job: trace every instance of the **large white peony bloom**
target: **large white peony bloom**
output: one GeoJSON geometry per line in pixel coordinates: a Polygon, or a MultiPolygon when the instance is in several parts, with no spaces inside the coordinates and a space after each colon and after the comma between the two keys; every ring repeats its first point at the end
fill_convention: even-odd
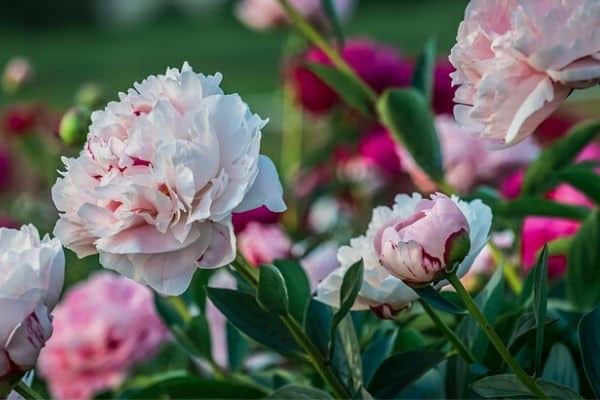
{"type": "Polygon", "coordinates": [[[63,286],[65,261],[62,247],[58,239],[51,239],[47,236],[40,240],[38,230],[32,225],[25,225],[18,230],[14,229],[0,228],[0,392],[3,385],[19,377],[21,373],[34,367],[40,350],[52,334],[51,312],[58,300],[63,286]]]}
{"type": "Polygon", "coordinates": [[[99,252],[101,264],[149,286],[164,294],[177,295],[185,291],[197,267],[213,268],[228,264],[234,259],[236,246],[231,220],[232,213],[250,210],[264,205],[276,212],[285,211],[281,186],[274,165],[267,157],[260,155],[261,130],[267,122],[251,112],[247,104],[237,94],[225,95],[220,87],[221,75],[197,75],[186,62],[181,70],[168,68],[165,75],[151,76],[119,96],[120,101],[109,103],[105,110],[94,112],[86,144],[77,158],[63,159],[67,169],[52,188],[53,201],[61,214],[54,233],[81,258],[99,252]]]}

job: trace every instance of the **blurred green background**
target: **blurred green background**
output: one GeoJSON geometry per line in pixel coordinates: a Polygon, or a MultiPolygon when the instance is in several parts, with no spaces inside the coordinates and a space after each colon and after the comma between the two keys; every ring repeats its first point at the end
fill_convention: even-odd
{"type": "MultiPolygon", "coordinates": [[[[103,85],[111,95],[130,87],[133,81],[142,79],[149,74],[162,73],[167,66],[179,66],[187,59],[197,71],[208,73],[223,72],[225,90],[238,92],[244,96],[257,97],[255,107],[268,107],[261,98],[278,87],[280,79],[280,56],[287,34],[285,30],[258,32],[245,28],[233,15],[234,1],[204,0],[192,0],[185,2],[189,6],[186,12],[174,6],[178,2],[166,0],[160,4],[154,0],[112,0],[123,4],[146,3],[150,9],[135,16],[117,16],[102,10],[99,5],[109,1],[85,1],[59,0],[50,2],[23,0],[3,7],[0,17],[0,65],[4,65],[9,58],[18,55],[29,58],[37,71],[36,86],[18,96],[17,100],[42,99],[57,107],[65,107],[71,104],[73,95],[81,82],[94,81],[103,85]]],[[[417,54],[429,36],[437,38],[441,52],[447,52],[454,42],[457,28],[467,0],[361,0],[355,13],[346,27],[347,36],[368,37],[383,41],[408,54],[417,54]]],[[[16,100],[3,98],[0,104],[16,100]]]]}

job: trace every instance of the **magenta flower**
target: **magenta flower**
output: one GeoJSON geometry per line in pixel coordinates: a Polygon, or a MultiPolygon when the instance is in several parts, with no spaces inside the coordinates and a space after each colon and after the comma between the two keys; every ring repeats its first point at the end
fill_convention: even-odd
{"type": "Polygon", "coordinates": [[[290,239],[286,234],[279,226],[274,224],[268,225],[255,222],[250,222],[243,231],[238,234],[238,248],[240,252],[251,265],[256,266],[273,262],[274,260],[286,258],[289,256],[292,244],[290,239]]]}

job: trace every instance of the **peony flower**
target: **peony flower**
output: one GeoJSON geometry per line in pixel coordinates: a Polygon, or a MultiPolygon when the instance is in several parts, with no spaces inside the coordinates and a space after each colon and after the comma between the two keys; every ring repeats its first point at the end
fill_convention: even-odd
{"type": "Polygon", "coordinates": [[[486,243],[491,224],[491,210],[478,199],[469,203],[458,200],[455,196],[451,199],[441,195],[435,195],[430,199],[423,199],[419,193],[411,196],[397,195],[393,208],[385,207],[377,207],[373,212],[373,216],[365,235],[352,239],[349,246],[342,246],[338,252],[338,259],[341,265],[320,283],[317,290],[317,299],[334,307],[339,306],[340,287],[346,270],[356,262],[362,260],[364,267],[364,280],[353,310],[371,309],[381,318],[390,318],[419,297],[402,279],[414,283],[423,284],[435,278],[434,265],[443,268],[448,260],[445,248],[452,248],[458,232],[465,232],[470,243],[470,249],[457,268],[458,276],[464,276],[477,255],[486,243]],[[408,252],[407,256],[399,257],[402,252],[408,252]]]}
{"type": "Polygon", "coordinates": [[[261,207],[251,210],[244,212],[239,213],[235,213],[232,215],[232,219],[234,227],[234,230],[236,234],[244,230],[249,223],[253,222],[257,222],[265,224],[273,224],[279,221],[281,214],[272,212],[266,206],[261,206],[261,207]]]}
{"type": "Polygon", "coordinates": [[[40,351],[52,334],[52,320],[51,313],[59,298],[63,286],[65,260],[63,250],[59,241],[46,236],[41,239],[37,230],[33,225],[25,225],[18,229],[0,228],[0,386],[17,378],[24,372],[34,367],[40,351]]]}
{"type": "Polygon", "coordinates": [[[314,249],[300,260],[301,264],[309,280],[311,291],[315,291],[317,288],[319,283],[328,276],[332,272],[341,266],[337,258],[338,246],[335,242],[325,242],[314,249]]]}
{"type": "Polygon", "coordinates": [[[34,77],[34,71],[32,66],[26,58],[16,57],[9,60],[5,67],[2,79],[2,83],[5,91],[9,93],[14,93],[24,86],[32,81],[34,77]]]}
{"type": "Polygon", "coordinates": [[[290,254],[292,244],[289,238],[286,234],[279,226],[274,224],[268,225],[255,222],[250,222],[243,231],[238,234],[238,247],[240,252],[249,263],[254,266],[271,263],[277,259],[287,258],[290,254]]]}
{"type": "MultiPolygon", "coordinates": [[[[461,127],[449,115],[440,115],[435,118],[435,123],[440,140],[446,180],[461,193],[467,193],[477,185],[486,182],[498,181],[520,167],[526,166],[538,156],[540,150],[531,138],[509,149],[494,150],[489,148],[489,144],[476,135],[476,130],[461,127]]],[[[413,160],[408,151],[404,150],[402,156],[405,161],[405,168],[417,186],[424,192],[433,192],[438,188],[413,160]]]]}
{"type": "Polygon", "coordinates": [[[437,61],[434,70],[433,95],[433,109],[436,114],[452,114],[454,106],[454,101],[453,101],[456,90],[456,88],[452,86],[452,82],[451,75],[455,70],[454,66],[446,59],[441,59],[437,61]]]}
{"type": "Polygon", "coordinates": [[[152,292],[145,287],[125,278],[106,272],[101,272],[70,289],[63,300],[56,308],[54,316],[54,334],[41,354],[38,365],[40,374],[47,380],[52,396],[58,399],[91,399],[97,393],[117,387],[125,378],[129,369],[136,363],[152,357],[167,336],[167,331],[155,310],[152,292]]]}
{"type": "MultiPolygon", "coordinates": [[[[288,24],[288,18],[285,11],[281,6],[277,0],[241,0],[236,4],[235,11],[236,17],[243,23],[249,27],[254,29],[261,30],[277,27],[288,24]]],[[[323,9],[321,0],[290,0],[290,5],[311,22],[319,26],[323,26],[327,24],[326,15],[323,9]]],[[[348,19],[354,8],[356,0],[334,0],[333,3],[334,8],[340,20],[344,21],[348,19]]]]}
{"type": "Polygon", "coordinates": [[[600,81],[600,34],[597,28],[600,17],[600,3],[596,0],[472,0],[465,11],[465,18],[459,27],[456,44],[452,50],[450,60],[457,70],[453,75],[453,84],[459,85],[455,98],[455,117],[462,123],[480,127],[484,137],[502,141],[507,144],[514,144],[531,134],[539,124],[555,111],[573,90],[594,86],[600,81]]]}
{"type": "Polygon", "coordinates": [[[20,136],[31,132],[35,128],[38,121],[38,111],[36,107],[26,106],[15,106],[6,110],[3,116],[3,130],[8,134],[14,136],[20,136]]]}
{"type": "MultiPolygon", "coordinates": [[[[378,43],[362,39],[353,39],[346,42],[341,52],[341,56],[358,75],[378,94],[391,87],[401,87],[410,85],[412,70],[411,62],[399,55],[394,49],[378,43]]],[[[338,95],[307,68],[303,65],[299,64],[293,67],[291,71],[292,84],[299,102],[305,109],[316,114],[323,114],[329,111],[339,100],[338,95]]],[[[306,52],[301,62],[316,63],[326,65],[332,65],[329,59],[320,49],[312,48],[306,52]]]]}
{"type": "Polygon", "coordinates": [[[220,88],[221,75],[207,76],[197,73],[186,63],[181,70],[168,69],[165,75],[151,76],[120,96],[120,101],[109,103],[105,110],[94,112],[86,144],[78,157],[63,159],[66,168],[52,189],[53,200],[60,214],[54,233],[81,258],[99,252],[101,265],[148,285],[162,294],[177,295],[186,290],[197,267],[212,268],[229,264],[235,257],[236,241],[231,220],[232,213],[248,211],[264,205],[272,211],[281,212],[285,210],[281,187],[274,165],[267,157],[260,155],[261,129],[267,123],[251,111],[238,95],[225,95],[220,88]]]}

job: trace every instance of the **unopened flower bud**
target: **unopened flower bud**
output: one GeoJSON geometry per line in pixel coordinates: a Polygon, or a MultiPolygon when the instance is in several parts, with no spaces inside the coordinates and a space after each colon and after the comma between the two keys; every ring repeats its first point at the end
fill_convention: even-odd
{"type": "Polygon", "coordinates": [[[21,58],[12,58],[6,65],[2,80],[4,90],[8,93],[15,93],[21,89],[25,85],[33,80],[34,73],[31,65],[27,59],[21,58]]]}
{"type": "Polygon", "coordinates": [[[79,145],[85,142],[90,121],[90,111],[86,108],[80,107],[76,107],[67,111],[64,115],[60,123],[59,130],[59,135],[64,142],[69,145],[79,145]]]}
{"type": "Polygon", "coordinates": [[[80,86],[75,96],[75,103],[79,106],[87,108],[93,110],[101,107],[105,102],[105,96],[103,88],[98,84],[91,82],[90,83],[86,83],[80,86]]]}

